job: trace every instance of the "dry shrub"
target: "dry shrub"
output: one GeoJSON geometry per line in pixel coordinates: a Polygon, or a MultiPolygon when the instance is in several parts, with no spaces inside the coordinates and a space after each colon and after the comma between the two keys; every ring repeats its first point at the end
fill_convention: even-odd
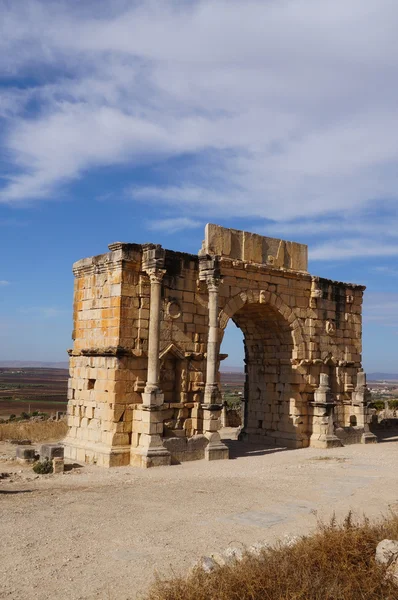
{"type": "Polygon", "coordinates": [[[277,545],[264,551],[258,556],[254,557],[247,554],[242,561],[227,565],[207,574],[197,568],[186,578],[176,578],[166,581],[158,580],[150,590],[146,600],[397,600],[398,588],[393,582],[385,577],[386,567],[376,563],[374,557],[377,544],[384,538],[398,539],[398,515],[394,515],[373,524],[365,518],[355,524],[350,514],[341,525],[333,519],[328,525],[320,523],[315,534],[303,537],[292,547],[277,545]]]}
{"type": "Polygon", "coordinates": [[[29,421],[11,422],[3,424],[0,424],[0,441],[11,440],[23,440],[28,439],[34,442],[56,441],[66,436],[67,430],[67,426],[65,421],[58,421],[48,420],[46,421],[29,421]]]}

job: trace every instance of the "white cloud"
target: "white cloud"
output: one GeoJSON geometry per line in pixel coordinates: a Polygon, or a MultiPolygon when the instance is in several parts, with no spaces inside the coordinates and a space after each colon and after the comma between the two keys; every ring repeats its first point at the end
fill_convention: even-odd
{"type": "Polygon", "coordinates": [[[0,280],[0,286],[6,286],[10,284],[10,282],[6,280],[0,280]]]}
{"type": "Polygon", "coordinates": [[[364,295],[363,318],[365,322],[373,322],[385,326],[398,328],[398,293],[371,292],[364,295]]]}
{"type": "MultiPolygon", "coordinates": [[[[322,222],[323,216],[350,215],[340,230],[358,237],[334,248],[334,258],[343,259],[364,252],[369,256],[397,255],[395,244],[372,239],[367,211],[371,208],[396,207],[398,183],[398,137],[393,126],[398,120],[396,65],[398,4],[392,0],[280,0],[276,2],[260,0],[200,0],[185,3],[169,0],[76,3],[27,0],[23,5],[0,1],[3,14],[0,30],[0,72],[9,77],[34,77],[34,82],[22,90],[12,87],[2,93],[0,113],[7,121],[2,143],[8,160],[0,202],[15,203],[52,196],[66,183],[84,175],[90,168],[126,164],[135,166],[189,154],[189,165],[169,173],[168,184],[132,190],[132,197],[175,207],[188,219],[234,216],[288,221],[294,233],[294,220],[308,218],[301,226],[311,234],[309,220],[316,219],[326,234],[339,224],[322,222]],[[40,108],[35,116],[24,112],[31,100],[40,108]]],[[[330,244],[315,246],[311,258],[319,261],[329,256],[330,244]]],[[[380,219],[378,235],[388,221],[380,219]]]]}
{"type": "Polygon", "coordinates": [[[398,244],[389,244],[382,241],[376,242],[372,239],[360,239],[362,240],[345,241],[337,240],[329,241],[323,244],[309,247],[309,258],[314,261],[335,260],[346,260],[351,258],[364,257],[398,256],[398,244]]]}
{"type": "Polygon", "coordinates": [[[159,231],[171,234],[179,231],[183,231],[187,229],[191,229],[203,226],[202,222],[185,217],[175,217],[177,218],[172,218],[156,219],[148,222],[148,229],[154,231],[159,231]]]}
{"type": "Polygon", "coordinates": [[[36,317],[51,318],[60,316],[69,312],[68,310],[56,307],[34,306],[35,307],[23,307],[18,310],[22,314],[31,315],[36,317]]]}
{"type": "Polygon", "coordinates": [[[398,269],[396,268],[391,267],[387,266],[378,266],[371,269],[375,272],[379,274],[383,274],[389,276],[397,277],[398,275],[398,269]]]}

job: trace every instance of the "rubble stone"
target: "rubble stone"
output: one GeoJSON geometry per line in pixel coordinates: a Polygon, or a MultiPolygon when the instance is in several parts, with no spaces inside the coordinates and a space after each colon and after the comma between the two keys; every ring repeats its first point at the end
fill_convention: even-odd
{"type": "Polygon", "coordinates": [[[16,451],[16,456],[17,462],[21,463],[22,464],[27,464],[34,463],[36,459],[36,451],[34,447],[31,447],[24,445],[20,446],[17,446],[16,451]]]}
{"type": "Polygon", "coordinates": [[[43,444],[40,448],[40,460],[42,461],[46,459],[50,460],[50,461],[56,458],[64,459],[64,447],[59,444],[43,444]]]}
{"type": "Polygon", "coordinates": [[[64,459],[60,457],[55,457],[52,459],[53,473],[56,474],[63,473],[64,469],[64,459]]]}
{"type": "Polygon", "coordinates": [[[393,562],[397,561],[398,557],[398,541],[394,540],[384,539],[377,545],[375,559],[377,563],[389,565],[393,562]]]}

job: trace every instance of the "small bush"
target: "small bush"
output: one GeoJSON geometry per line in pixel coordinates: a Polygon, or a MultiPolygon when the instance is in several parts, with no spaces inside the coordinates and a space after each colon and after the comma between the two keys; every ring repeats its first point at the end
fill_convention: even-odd
{"type": "Polygon", "coordinates": [[[377,410],[378,411],[384,410],[385,406],[385,404],[383,400],[374,400],[373,402],[372,400],[371,406],[377,410]]]}
{"type": "Polygon", "coordinates": [[[45,459],[45,460],[41,462],[37,462],[33,467],[33,471],[38,474],[48,474],[53,472],[53,468],[52,463],[49,459],[45,459]]]}
{"type": "Polygon", "coordinates": [[[24,411],[20,413],[22,414],[20,415],[21,419],[25,420],[29,420],[31,416],[30,414],[24,411]]]}
{"type": "Polygon", "coordinates": [[[9,421],[15,421],[17,417],[16,416],[15,414],[11,414],[9,418],[9,421]]]}

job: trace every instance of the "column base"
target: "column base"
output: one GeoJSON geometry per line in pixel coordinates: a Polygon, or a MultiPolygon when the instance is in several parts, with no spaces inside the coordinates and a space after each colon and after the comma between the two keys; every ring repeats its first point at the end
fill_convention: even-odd
{"type": "Polygon", "coordinates": [[[171,465],[171,454],[163,445],[161,437],[157,435],[141,434],[139,446],[131,449],[130,464],[137,467],[146,468],[161,466],[167,466],[171,465]]]}
{"type": "Polygon", "coordinates": [[[171,466],[171,453],[164,448],[160,449],[145,449],[137,448],[131,452],[130,465],[133,466],[143,468],[147,468],[163,466],[171,466]]]}
{"type": "Polygon", "coordinates": [[[378,439],[376,435],[375,435],[369,431],[364,433],[363,432],[361,439],[361,443],[364,444],[378,443],[378,439]]]}
{"type": "Polygon", "coordinates": [[[143,393],[141,394],[143,402],[143,407],[160,407],[164,402],[164,394],[160,389],[156,388],[146,387],[143,393]]]}
{"type": "Polygon", "coordinates": [[[336,436],[332,434],[320,434],[322,435],[311,436],[309,446],[312,447],[322,449],[329,448],[342,447],[343,445],[340,439],[336,436]]]}
{"type": "Polygon", "coordinates": [[[222,407],[221,395],[218,384],[206,384],[204,394],[204,404],[209,406],[214,405],[220,405],[220,411],[222,407]]]}
{"type": "Polygon", "coordinates": [[[222,443],[215,445],[208,445],[205,449],[205,459],[209,461],[214,460],[225,460],[229,459],[229,449],[226,445],[222,443]]]}
{"type": "Polygon", "coordinates": [[[218,432],[216,433],[210,433],[204,434],[209,441],[209,442],[205,449],[205,459],[209,461],[212,460],[224,460],[229,459],[229,449],[222,441],[218,432]]]}

